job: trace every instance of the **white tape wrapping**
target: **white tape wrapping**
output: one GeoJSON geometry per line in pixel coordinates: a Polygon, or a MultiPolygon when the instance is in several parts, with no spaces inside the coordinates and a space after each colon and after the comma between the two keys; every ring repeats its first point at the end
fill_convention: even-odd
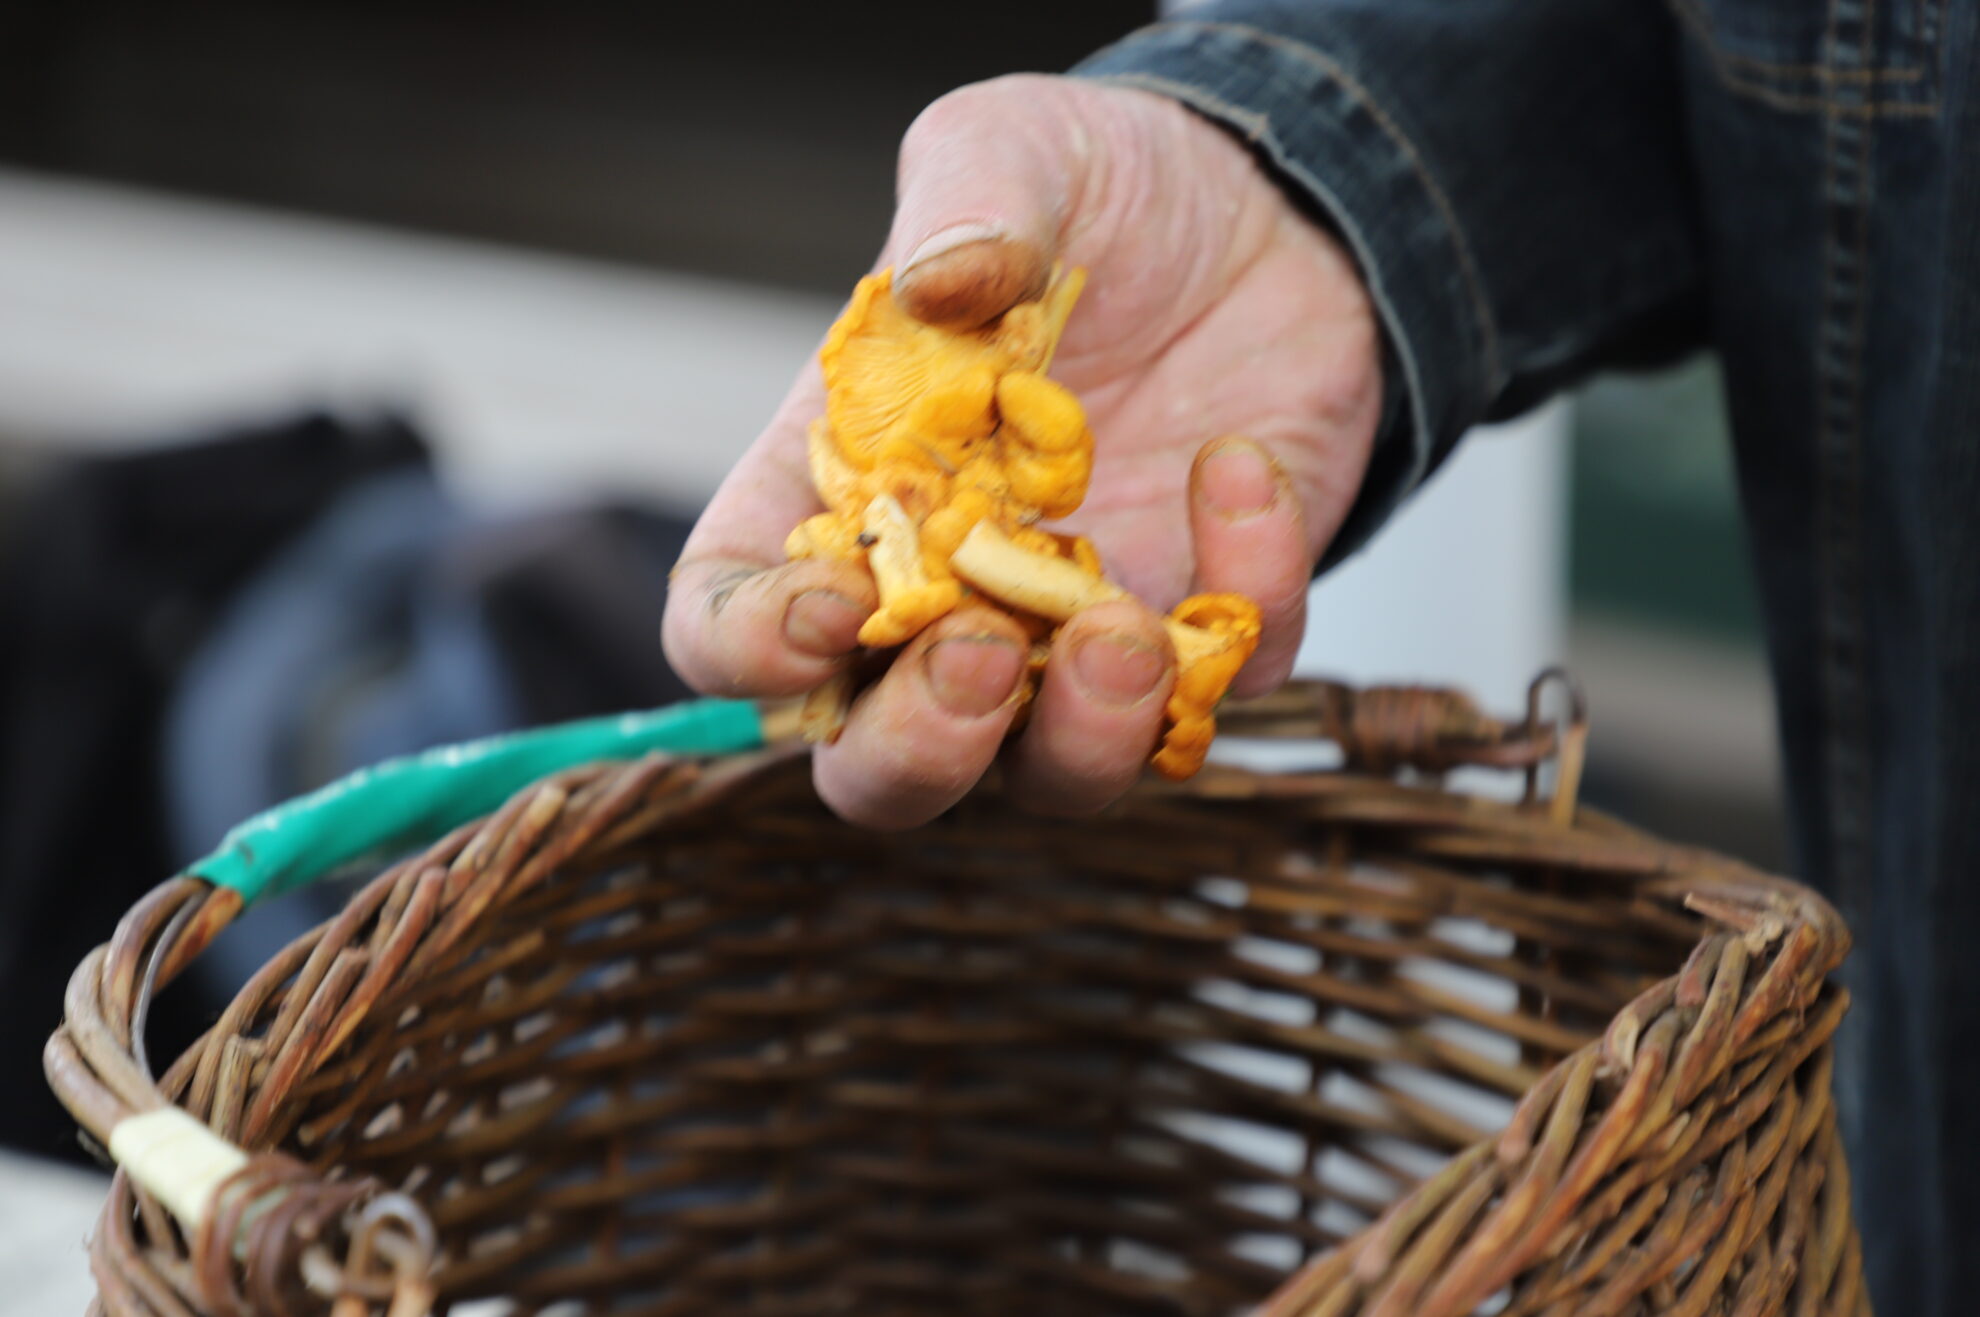
{"type": "Polygon", "coordinates": [[[195,1229],[202,1223],[222,1182],[246,1166],[249,1156],[178,1107],[168,1106],[125,1119],[112,1129],[109,1144],[111,1154],[135,1182],[164,1204],[185,1228],[195,1229]]]}

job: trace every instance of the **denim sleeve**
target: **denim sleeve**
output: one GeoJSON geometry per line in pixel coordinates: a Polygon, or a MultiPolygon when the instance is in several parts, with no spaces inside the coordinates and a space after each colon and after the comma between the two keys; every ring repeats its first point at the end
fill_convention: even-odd
{"type": "Polygon", "coordinates": [[[1168,94],[1244,138],[1294,199],[1337,232],[1355,255],[1383,323],[1389,384],[1381,432],[1361,494],[1322,567],[1357,549],[1476,422],[1510,417],[1597,367],[1662,361],[1698,344],[1704,334],[1700,246],[1684,145],[1677,36],[1667,8],[1655,0],[1220,0],[1131,35],[1076,67],[1075,76],[1168,94]]]}

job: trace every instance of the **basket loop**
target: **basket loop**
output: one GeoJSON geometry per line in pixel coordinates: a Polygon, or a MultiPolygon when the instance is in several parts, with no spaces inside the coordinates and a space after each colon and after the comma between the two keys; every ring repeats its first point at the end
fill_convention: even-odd
{"type": "MultiPolygon", "coordinates": [[[[1568,825],[1574,820],[1585,760],[1588,726],[1586,699],[1580,685],[1564,667],[1554,666],[1541,671],[1529,685],[1525,728],[1532,734],[1538,734],[1544,720],[1543,703],[1548,686],[1557,684],[1565,693],[1568,705],[1563,723],[1549,734],[1558,748],[1555,755],[1556,775],[1550,802],[1550,818],[1555,824],[1568,825]]],[[[1530,801],[1537,796],[1539,766],[1537,762],[1527,769],[1527,796],[1530,801]]]]}
{"type": "Polygon", "coordinates": [[[177,1106],[168,1105],[126,1117],[111,1130],[107,1148],[136,1184],[157,1199],[189,1230],[198,1230],[206,1221],[223,1185],[245,1168],[250,1156],[177,1106]]]}
{"type": "Polygon", "coordinates": [[[177,1106],[167,1105],[124,1118],[109,1132],[108,1149],[132,1182],[167,1208],[192,1241],[198,1283],[217,1312],[244,1311],[235,1271],[246,1278],[249,1306],[255,1311],[286,1311],[284,1294],[301,1288],[348,1311],[365,1312],[369,1302],[389,1301],[392,1317],[415,1317],[431,1308],[430,1270],[437,1246],[430,1220],[412,1200],[368,1181],[323,1181],[301,1164],[278,1154],[250,1155],[177,1106]],[[332,1249],[330,1237],[340,1231],[350,1236],[347,1250],[332,1249]]]}
{"type": "Polygon", "coordinates": [[[1339,746],[1346,769],[1385,776],[1405,768],[1436,775],[1467,767],[1526,771],[1531,799],[1540,766],[1557,759],[1564,807],[1571,810],[1580,779],[1581,750],[1586,728],[1585,705],[1578,687],[1563,668],[1549,668],[1529,686],[1527,714],[1520,722],[1501,721],[1486,715],[1468,693],[1451,687],[1424,685],[1378,685],[1359,687],[1340,682],[1313,680],[1296,682],[1274,695],[1230,705],[1218,714],[1222,730],[1232,737],[1277,740],[1320,740],[1339,746]],[[1542,716],[1542,695],[1551,683],[1565,687],[1571,704],[1565,726],[1542,716]]]}
{"type": "Polygon", "coordinates": [[[1351,767],[1385,775],[1405,766],[1438,772],[1467,762],[1505,740],[1505,727],[1483,713],[1469,695],[1456,689],[1418,686],[1373,686],[1360,689],[1340,685],[1329,689],[1327,701],[1334,736],[1351,767]]]}

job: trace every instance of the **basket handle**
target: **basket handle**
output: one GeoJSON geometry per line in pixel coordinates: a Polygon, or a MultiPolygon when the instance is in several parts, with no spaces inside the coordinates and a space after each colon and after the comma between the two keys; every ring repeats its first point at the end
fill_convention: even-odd
{"type": "MultiPolygon", "coordinates": [[[[631,758],[653,751],[714,756],[749,751],[795,735],[797,711],[793,706],[710,699],[484,738],[384,761],[265,811],[231,829],[215,851],[189,865],[186,872],[238,893],[245,904],[290,890],[392,847],[425,841],[496,808],[513,793],[548,774],[586,762],[631,758]]],[[[1353,686],[1327,681],[1294,682],[1276,696],[1231,706],[1221,717],[1228,734],[1323,739],[1340,744],[1349,767],[1384,775],[1404,766],[1440,773],[1463,765],[1534,769],[1561,750],[1562,781],[1554,797],[1572,800],[1586,711],[1579,689],[1562,669],[1548,669],[1531,684],[1526,720],[1509,725],[1485,716],[1468,695],[1455,689],[1419,686],[1353,686]],[[1567,687],[1571,717],[1564,733],[1540,717],[1541,695],[1552,679],[1567,687]]]]}
{"type": "Polygon", "coordinates": [[[793,714],[781,706],[767,709],[747,701],[707,699],[652,710],[604,716],[439,747],[360,769],[311,793],[273,807],[232,828],[215,851],[188,866],[187,873],[238,893],[245,904],[303,886],[348,865],[399,846],[423,843],[496,808],[517,791],[555,772],[587,762],[636,758],[653,751],[679,755],[723,755],[760,749],[772,739],[786,739],[793,714]]]}
{"type": "Polygon", "coordinates": [[[1578,784],[1579,752],[1587,727],[1586,703],[1579,686],[1565,670],[1555,666],[1540,673],[1529,685],[1526,715],[1521,721],[1506,722],[1486,716],[1469,694],[1456,688],[1418,685],[1353,686],[1333,681],[1296,681],[1272,696],[1230,705],[1219,713],[1220,731],[1238,738],[1324,740],[1340,746],[1346,768],[1385,775],[1405,767],[1438,774],[1462,767],[1514,768],[1532,772],[1550,760],[1559,760],[1566,795],[1578,784]],[[1551,686],[1562,688],[1568,707],[1563,719],[1549,719],[1542,708],[1551,686]]]}

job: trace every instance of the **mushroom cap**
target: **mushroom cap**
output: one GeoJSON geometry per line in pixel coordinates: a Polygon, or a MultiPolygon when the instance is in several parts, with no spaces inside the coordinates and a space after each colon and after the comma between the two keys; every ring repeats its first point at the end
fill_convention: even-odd
{"type": "Polygon", "coordinates": [[[1178,622],[1232,638],[1234,642],[1250,641],[1250,647],[1254,648],[1262,627],[1262,614],[1258,605],[1247,596],[1233,593],[1212,593],[1191,596],[1178,605],[1171,615],[1178,622]]]}
{"type": "Polygon", "coordinates": [[[992,324],[969,332],[929,326],[907,313],[892,295],[892,270],[884,270],[860,280],[845,311],[828,334],[818,356],[827,390],[826,416],[835,439],[852,465],[868,470],[884,461],[920,460],[954,469],[997,427],[996,397],[999,381],[1012,371],[1038,371],[1049,361],[1081,282],[1078,272],[1056,279],[1043,301],[1016,306],[992,324]]]}
{"type": "Polygon", "coordinates": [[[1247,597],[1234,594],[1205,594],[1188,598],[1171,613],[1170,635],[1177,652],[1179,670],[1164,714],[1169,724],[1152,764],[1162,775],[1175,779],[1188,778],[1201,768],[1215,730],[1214,712],[1257,647],[1263,624],[1259,607],[1247,597]]]}

